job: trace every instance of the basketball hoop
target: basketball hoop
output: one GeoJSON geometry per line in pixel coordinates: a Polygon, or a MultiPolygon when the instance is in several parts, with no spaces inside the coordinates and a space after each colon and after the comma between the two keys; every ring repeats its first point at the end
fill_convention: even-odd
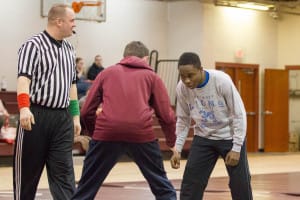
{"type": "Polygon", "coordinates": [[[97,7],[101,6],[102,2],[98,1],[82,1],[78,2],[74,2],[72,3],[72,7],[75,13],[79,13],[81,11],[82,7],[87,6],[93,6],[97,7]]]}
{"type": "Polygon", "coordinates": [[[99,0],[95,1],[77,1],[72,2],[71,6],[74,11],[76,15],[76,19],[90,21],[96,21],[101,22],[105,21],[105,16],[106,18],[105,11],[105,5],[106,0],[99,0]]]}

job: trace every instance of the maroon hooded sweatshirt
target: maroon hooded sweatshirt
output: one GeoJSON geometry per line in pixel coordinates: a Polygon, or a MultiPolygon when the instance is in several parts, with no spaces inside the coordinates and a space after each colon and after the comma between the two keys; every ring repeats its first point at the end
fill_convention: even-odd
{"type": "Polygon", "coordinates": [[[123,58],[119,63],[104,70],[98,75],[91,87],[85,103],[81,110],[81,115],[83,124],[94,140],[109,141],[117,141],[139,143],[151,142],[157,138],[152,128],[153,122],[153,113],[158,119],[166,138],[166,143],[169,147],[173,147],[176,139],[175,130],[176,121],[174,112],[170,105],[170,101],[165,86],[160,78],[143,59],[133,56],[123,58]],[[103,110],[97,117],[95,113],[97,108],[100,104],[103,110]]]}

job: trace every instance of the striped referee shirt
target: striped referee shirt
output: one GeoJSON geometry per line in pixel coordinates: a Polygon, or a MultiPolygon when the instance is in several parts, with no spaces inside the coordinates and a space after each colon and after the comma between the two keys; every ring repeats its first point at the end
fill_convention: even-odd
{"type": "Polygon", "coordinates": [[[69,106],[70,86],[76,82],[75,55],[75,51],[71,44],[67,40],[58,41],[53,38],[45,31],[44,31],[34,36],[24,43],[19,50],[18,55],[18,76],[25,76],[31,80],[30,88],[30,99],[31,103],[51,108],[66,108],[69,106]]]}

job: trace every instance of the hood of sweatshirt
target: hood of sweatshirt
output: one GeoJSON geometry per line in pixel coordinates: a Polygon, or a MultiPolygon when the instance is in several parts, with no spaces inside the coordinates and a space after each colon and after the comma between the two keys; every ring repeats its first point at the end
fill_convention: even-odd
{"type": "Polygon", "coordinates": [[[127,67],[132,68],[138,68],[147,69],[153,71],[153,70],[146,61],[146,60],[143,59],[135,56],[128,56],[124,58],[118,63],[120,64],[127,67]]]}

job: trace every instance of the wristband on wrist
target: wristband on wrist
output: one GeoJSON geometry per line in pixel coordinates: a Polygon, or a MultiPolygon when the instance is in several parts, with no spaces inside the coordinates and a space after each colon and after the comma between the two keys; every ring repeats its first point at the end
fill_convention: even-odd
{"type": "Polygon", "coordinates": [[[70,100],[69,110],[70,114],[74,117],[74,116],[78,116],[80,115],[79,104],[78,100],[70,100]]]}
{"type": "Polygon", "coordinates": [[[22,93],[18,95],[17,98],[18,106],[19,110],[22,108],[26,107],[30,107],[30,101],[29,94],[25,93],[22,93]]]}

